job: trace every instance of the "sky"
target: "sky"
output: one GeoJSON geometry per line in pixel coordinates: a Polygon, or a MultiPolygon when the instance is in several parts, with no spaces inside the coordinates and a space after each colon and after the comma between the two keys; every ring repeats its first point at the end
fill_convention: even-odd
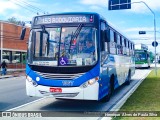
{"type": "Polygon", "coordinates": [[[160,52],[160,0],[131,0],[132,4],[131,5],[131,9],[121,10],[108,10],[108,0],[0,0],[0,20],[7,20],[8,18],[15,17],[19,20],[24,21],[31,21],[33,17],[39,14],[39,15],[56,13],[69,12],[96,12],[106,18],[107,22],[111,24],[115,28],[122,33],[129,39],[133,41],[136,45],[142,43],[148,45],[149,50],[153,52],[155,52],[155,48],[151,45],[154,40],[155,40],[154,35],[154,16],[155,14],[156,32],[156,39],[159,44],[156,49],[159,54],[160,52]],[[146,31],[146,34],[142,35],[139,35],[138,31],[146,31]],[[149,7],[149,8],[143,3],[141,2],[139,1],[142,1],[146,3],[149,7]],[[139,2],[141,3],[135,3],[135,2],[139,2]],[[152,12],[148,9],[150,8],[152,12]]]}

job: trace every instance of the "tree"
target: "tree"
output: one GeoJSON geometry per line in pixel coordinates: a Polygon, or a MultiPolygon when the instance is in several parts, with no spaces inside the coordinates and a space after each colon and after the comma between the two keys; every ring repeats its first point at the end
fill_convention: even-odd
{"type": "Polygon", "coordinates": [[[8,19],[7,22],[13,23],[19,25],[24,25],[24,22],[23,21],[19,21],[14,17],[12,17],[8,19]]]}

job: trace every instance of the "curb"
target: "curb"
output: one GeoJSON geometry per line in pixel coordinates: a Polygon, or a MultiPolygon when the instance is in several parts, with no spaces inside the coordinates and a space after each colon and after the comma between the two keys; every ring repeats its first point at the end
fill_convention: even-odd
{"type": "Polygon", "coordinates": [[[12,73],[12,74],[0,76],[0,79],[11,78],[11,77],[15,77],[24,76],[20,74],[19,73],[23,72],[21,71],[13,71],[15,72],[9,72],[12,73]],[[17,75],[13,73],[17,73],[18,72],[18,75],[17,75]]]}
{"type": "Polygon", "coordinates": [[[110,111],[119,111],[119,110],[130,96],[133,94],[138,87],[149,74],[151,71],[146,74],[145,75],[137,84],[133,86],[133,87],[124,97],[120,99],[118,103],[113,107],[112,108],[110,111]]]}
{"type": "Polygon", "coordinates": [[[9,78],[14,76],[12,75],[3,75],[5,76],[0,76],[0,79],[9,78]]]}

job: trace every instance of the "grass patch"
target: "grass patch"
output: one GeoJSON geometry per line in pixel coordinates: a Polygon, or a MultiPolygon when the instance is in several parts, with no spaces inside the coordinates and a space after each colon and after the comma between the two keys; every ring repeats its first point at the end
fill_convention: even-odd
{"type": "MultiPolygon", "coordinates": [[[[160,69],[158,69],[156,77],[154,69],[147,77],[141,84],[137,89],[130,97],[122,107],[119,111],[160,111],[160,69]]],[[[117,117],[113,119],[116,120],[148,120],[153,119],[160,120],[160,116],[159,118],[151,117],[117,117]]]]}

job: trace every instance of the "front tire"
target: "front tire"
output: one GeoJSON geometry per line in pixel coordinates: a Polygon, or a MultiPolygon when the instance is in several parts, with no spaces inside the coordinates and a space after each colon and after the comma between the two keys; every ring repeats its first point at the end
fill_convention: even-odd
{"type": "Polygon", "coordinates": [[[110,99],[114,90],[114,76],[112,76],[108,87],[108,94],[103,98],[102,98],[101,102],[108,102],[110,99]]]}
{"type": "Polygon", "coordinates": [[[131,72],[130,69],[127,77],[127,81],[125,83],[126,85],[130,85],[131,79],[131,72]]]}

